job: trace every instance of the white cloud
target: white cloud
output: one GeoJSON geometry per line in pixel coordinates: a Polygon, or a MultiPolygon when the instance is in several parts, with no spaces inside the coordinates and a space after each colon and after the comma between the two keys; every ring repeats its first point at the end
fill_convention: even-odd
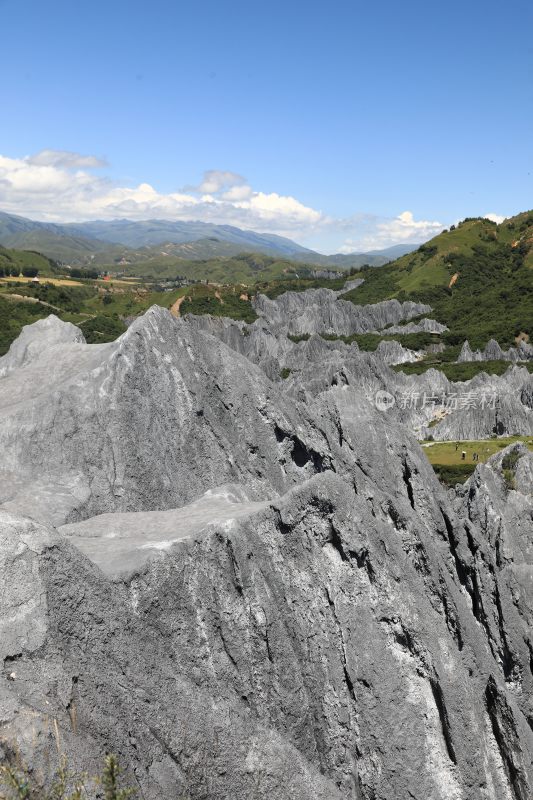
{"type": "Polygon", "coordinates": [[[369,250],[386,248],[394,244],[405,243],[421,243],[433,237],[442,231],[446,226],[438,221],[416,220],[412,212],[404,211],[394,218],[382,218],[371,215],[358,215],[347,221],[348,225],[352,224],[357,236],[351,236],[344,241],[340,249],[341,253],[363,252],[369,250]]]}
{"type": "Polygon", "coordinates": [[[348,255],[361,252],[361,251],[357,242],[350,238],[346,238],[340,248],[338,250],[339,253],[348,255]]]}
{"type": "Polygon", "coordinates": [[[253,191],[250,186],[246,185],[241,185],[237,186],[234,186],[226,191],[221,195],[222,199],[229,201],[240,201],[248,199],[253,193],[253,191]]]}
{"type": "Polygon", "coordinates": [[[245,178],[235,173],[229,171],[213,170],[209,170],[204,173],[203,182],[196,188],[200,193],[209,194],[216,194],[234,187],[239,187],[246,183],[245,178]]]}
{"type": "Polygon", "coordinates": [[[99,168],[107,166],[106,160],[91,155],[85,156],[74,152],[66,151],[60,151],[48,149],[44,149],[38,153],[27,158],[28,163],[40,166],[48,166],[71,169],[74,168],[88,169],[93,168],[99,168]]]}
{"type": "Polygon", "coordinates": [[[249,200],[235,204],[238,208],[247,210],[255,217],[268,225],[273,223],[280,217],[288,221],[289,226],[314,226],[326,221],[321,212],[305,206],[294,198],[289,196],[282,196],[276,193],[266,194],[262,192],[254,192],[249,200]]]}
{"type": "Polygon", "coordinates": [[[288,236],[317,249],[328,252],[351,252],[382,248],[401,242],[422,242],[437,234],[445,225],[436,221],[416,220],[410,211],[404,211],[393,219],[364,213],[345,218],[330,218],[321,211],[307,206],[294,197],[272,192],[268,193],[253,189],[243,176],[229,171],[211,170],[205,172],[201,183],[195,187],[187,187],[178,192],[162,193],[146,181],[135,186],[123,186],[91,170],[104,165],[102,159],[64,151],[44,150],[35,155],[22,158],[0,157],[0,210],[50,222],[124,218],[137,219],[159,218],[181,220],[199,220],[288,236]]]}
{"type": "Polygon", "coordinates": [[[319,224],[323,218],[321,212],[307,207],[294,198],[273,193],[267,194],[253,190],[240,175],[226,171],[211,170],[206,172],[201,185],[181,192],[162,194],[147,182],[134,187],[118,186],[108,179],[89,172],[89,168],[103,165],[96,157],[56,151],[42,151],[36,155],[18,159],[0,156],[0,208],[4,211],[47,221],[80,221],[100,218],[107,219],[126,217],[133,219],[159,218],[203,221],[232,224],[240,227],[295,236],[304,233],[309,226],[319,224]]]}
{"type": "Polygon", "coordinates": [[[394,243],[413,242],[426,240],[439,233],[445,227],[442,223],[437,221],[415,220],[411,211],[404,211],[399,216],[394,219],[378,224],[379,237],[380,243],[386,246],[394,243]]]}
{"type": "Polygon", "coordinates": [[[498,224],[501,224],[507,217],[493,213],[489,213],[485,215],[485,219],[491,220],[492,221],[498,224]]]}

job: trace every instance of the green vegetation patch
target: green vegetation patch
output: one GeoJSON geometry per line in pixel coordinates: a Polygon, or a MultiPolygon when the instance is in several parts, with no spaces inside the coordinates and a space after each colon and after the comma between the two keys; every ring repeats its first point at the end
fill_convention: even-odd
{"type": "Polygon", "coordinates": [[[387,335],[370,333],[360,334],[355,334],[348,336],[339,336],[327,334],[322,334],[322,338],[332,341],[342,341],[348,344],[356,342],[361,350],[368,351],[375,351],[382,341],[395,341],[406,348],[416,350],[421,350],[433,344],[439,343],[440,339],[438,335],[421,332],[420,333],[387,335]]]}
{"type": "Polygon", "coordinates": [[[180,308],[181,315],[189,313],[198,315],[209,314],[216,316],[223,316],[249,323],[255,322],[257,315],[252,306],[250,299],[243,299],[248,296],[234,287],[228,289],[199,285],[190,287],[180,308]]]}
{"type": "MultiPolygon", "coordinates": [[[[473,472],[478,463],[484,463],[494,454],[517,442],[521,442],[527,446],[529,450],[533,451],[533,437],[514,436],[510,437],[474,441],[428,442],[422,445],[425,454],[441,481],[449,486],[464,482],[473,472]],[[463,450],[466,455],[464,461],[462,457],[463,450]],[[478,459],[474,462],[474,452],[478,459]]],[[[520,456],[518,452],[514,451],[504,457],[502,467],[508,488],[513,488],[514,475],[517,462],[520,456]]]]}
{"type": "Polygon", "coordinates": [[[79,326],[83,332],[87,343],[92,344],[113,341],[126,331],[126,326],[123,321],[116,317],[112,317],[99,315],[80,323],[79,326]]]}
{"type": "MultiPolygon", "coordinates": [[[[459,382],[467,381],[479,374],[483,372],[492,375],[502,376],[512,365],[512,362],[504,361],[468,362],[458,364],[429,358],[415,363],[396,365],[392,367],[395,371],[407,374],[421,374],[432,368],[438,369],[445,374],[450,381],[459,382]]],[[[525,368],[530,372],[533,372],[533,362],[518,363],[517,366],[525,368]]]]}
{"type": "Polygon", "coordinates": [[[294,335],[289,334],[288,337],[292,342],[297,343],[309,340],[310,336],[310,334],[306,334],[294,335]]]}
{"type": "MultiPolygon", "coordinates": [[[[360,273],[352,270],[348,273],[343,273],[339,277],[334,279],[328,278],[321,278],[305,277],[305,271],[299,270],[299,274],[304,277],[294,278],[286,277],[284,280],[260,281],[253,287],[256,292],[264,294],[271,299],[275,299],[282,294],[288,291],[301,292],[311,289],[327,288],[336,291],[340,291],[344,286],[351,275],[360,273]]],[[[317,271],[317,266],[312,268],[317,271]]],[[[344,293],[341,299],[345,298],[344,293]]]]}
{"type": "Polygon", "coordinates": [[[91,797],[97,796],[103,800],[128,800],[136,794],[135,790],[122,787],[122,771],[115,755],[107,755],[104,759],[101,775],[91,778],[85,774],[76,772],[70,769],[64,756],[59,756],[59,764],[46,781],[48,788],[44,788],[30,771],[15,758],[11,758],[12,763],[0,765],[0,797],[4,800],[87,800],[91,797]]]}
{"type": "MultiPolygon", "coordinates": [[[[298,283],[300,278],[309,280],[320,267],[315,264],[302,263],[258,253],[244,253],[228,257],[216,257],[199,260],[182,258],[175,256],[155,255],[146,261],[142,260],[135,264],[120,265],[121,274],[141,277],[148,280],[178,280],[207,281],[223,285],[228,285],[240,283],[249,286],[260,282],[267,283],[278,280],[298,283]]],[[[342,288],[347,274],[344,270],[338,269],[340,284],[338,288],[342,288]]],[[[106,267],[112,272],[117,272],[117,264],[106,267]]]]}
{"type": "Polygon", "coordinates": [[[13,340],[19,336],[23,326],[32,324],[44,316],[48,316],[49,310],[43,313],[43,307],[36,304],[25,303],[21,303],[5,300],[0,294],[0,356],[4,355],[8,350],[13,340]]]}
{"type": "Polygon", "coordinates": [[[474,472],[476,465],[464,463],[460,465],[445,465],[435,464],[433,465],[435,472],[442,483],[448,486],[452,487],[459,483],[464,483],[474,472]]]}
{"type": "Polygon", "coordinates": [[[54,261],[37,252],[21,250],[10,249],[0,246],[0,277],[17,276],[21,273],[28,273],[28,277],[32,277],[36,274],[50,274],[56,266],[54,261]]]}
{"type": "Polygon", "coordinates": [[[514,346],[516,337],[521,331],[533,337],[533,272],[532,268],[533,214],[527,213],[498,226],[487,220],[466,220],[457,228],[441,234],[414,252],[380,268],[364,268],[359,272],[366,282],[342,297],[357,304],[374,303],[393,298],[426,303],[432,306],[434,317],[451,330],[443,336],[443,341],[450,346],[462,344],[467,338],[474,349],[484,347],[490,338],[496,338],[502,347],[514,346]]]}
{"type": "Polygon", "coordinates": [[[37,299],[45,303],[61,308],[62,310],[74,312],[78,311],[83,307],[84,303],[97,295],[97,290],[92,286],[67,286],[55,285],[46,281],[39,283],[9,284],[5,290],[5,294],[19,294],[37,299]]]}

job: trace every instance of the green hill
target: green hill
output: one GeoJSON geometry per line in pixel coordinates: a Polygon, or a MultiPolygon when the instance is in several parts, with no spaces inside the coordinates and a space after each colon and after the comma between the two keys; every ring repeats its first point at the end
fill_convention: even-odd
{"type": "Polygon", "coordinates": [[[53,269],[54,263],[48,258],[37,252],[31,251],[10,249],[0,246],[0,277],[6,274],[14,274],[14,272],[20,273],[23,269],[34,268],[42,272],[49,272],[53,269]]]}
{"type": "MultiPolygon", "coordinates": [[[[364,265],[381,266],[400,254],[414,248],[414,245],[400,245],[366,254],[362,253],[322,255],[279,235],[259,233],[230,226],[190,221],[145,220],[141,221],[120,220],[62,224],[39,222],[0,211],[0,243],[6,247],[37,251],[65,264],[80,266],[96,265],[113,267],[131,264],[162,264],[161,258],[166,266],[178,266],[179,260],[202,260],[232,257],[237,254],[254,252],[280,259],[334,268],[339,267],[347,269],[364,265]]],[[[145,273],[150,267],[144,266],[145,273]]]]}
{"type": "Polygon", "coordinates": [[[513,346],[519,333],[533,338],[533,212],[525,212],[498,225],[485,219],[468,219],[423,245],[415,251],[377,270],[367,269],[360,272],[366,283],[344,296],[355,303],[370,303],[392,298],[402,301],[408,299],[429,304],[434,308],[432,316],[451,329],[442,338],[448,349],[439,359],[449,361],[456,357],[459,345],[467,338],[473,348],[484,347],[490,338],[496,338],[502,347],[513,346]]]}
{"type": "MultiPolygon", "coordinates": [[[[257,253],[244,253],[225,258],[210,258],[202,260],[190,259],[177,259],[173,256],[158,256],[139,263],[110,267],[111,272],[121,271],[123,275],[140,277],[150,280],[172,280],[178,277],[196,281],[207,281],[223,284],[232,284],[239,283],[250,285],[260,281],[268,281],[287,278],[310,278],[323,269],[315,264],[298,263],[285,259],[257,253]]],[[[335,267],[330,269],[340,275],[346,275],[346,271],[335,267]]]]}
{"type": "Polygon", "coordinates": [[[80,237],[57,234],[52,231],[42,230],[36,230],[14,235],[5,238],[11,247],[27,250],[32,248],[44,253],[49,257],[59,262],[67,264],[85,266],[95,263],[102,264],[108,264],[121,258],[129,250],[120,245],[112,245],[106,242],[80,237]]]}

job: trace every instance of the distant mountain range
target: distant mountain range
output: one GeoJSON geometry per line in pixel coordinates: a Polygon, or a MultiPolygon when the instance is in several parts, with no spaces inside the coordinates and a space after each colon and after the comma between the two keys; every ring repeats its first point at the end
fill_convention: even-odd
{"type": "Polygon", "coordinates": [[[58,261],[72,265],[138,263],[162,257],[192,260],[201,260],[220,257],[227,258],[242,253],[258,252],[272,256],[325,266],[334,266],[348,269],[366,264],[380,266],[417,248],[416,244],[400,245],[367,253],[324,255],[304,247],[285,237],[240,229],[229,225],[218,225],[200,222],[153,220],[142,221],[120,220],[61,224],[37,222],[23,217],[0,212],[0,244],[6,247],[37,251],[58,261]]]}

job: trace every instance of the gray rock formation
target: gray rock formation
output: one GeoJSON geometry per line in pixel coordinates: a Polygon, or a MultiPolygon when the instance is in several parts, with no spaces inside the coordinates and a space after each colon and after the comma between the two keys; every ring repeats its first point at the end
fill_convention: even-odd
{"type": "Polygon", "coordinates": [[[379,332],[381,333],[390,335],[393,334],[401,334],[424,333],[441,334],[449,330],[446,326],[432,319],[424,318],[418,322],[413,322],[402,325],[393,325],[379,332]]]}
{"type": "Polygon", "coordinates": [[[235,482],[257,487],[262,500],[266,486],[270,495],[285,491],[305,474],[311,476],[324,459],[329,460],[327,441],[312,423],[279,393],[259,368],[226,346],[155,306],[112,344],[94,346],[66,345],[60,360],[56,346],[44,351],[39,359],[8,375],[0,383],[0,407],[2,414],[0,446],[4,452],[0,503],[13,512],[25,512],[30,505],[37,517],[57,524],[110,511],[162,509],[184,505],[215,486],[235,482]],[[49,494],[64,497],[60,505],[49,509],[49,494]],[[43,490],[41,483],[46,480],[49,488],[43,490]]]}
{"type": "MultiPolygon", "coordinates": [[[[409,797],[437,800],[527,800],[533,792],[533,686],[530,639],[533,460],[523,449],[508,449],[477,470],[463,490],[445,492],[409,429],[423,424],[432,411],[408,406],[376,407],[376,391],[447,391],[452,387],[441,372],[412,377],[393,372],[379,359],[352,346],[315,337],[296,344],[261,321],[251,326],[196,318],[176,319],[155,307],[110,345],[50,344],[0,378],[2,469],[0,523],[0,644],[3,662],[0,684],[3,759],[17,750],[39,775],[61,747],[75,767],[93,773],[104,751],[117,753],[130,781],[145,800],[249,800],[396,800],[409,797]],[[274,363],[292,370],[288,379],[272,381],[267,373],[274,363]]],[[[521,399],[530,397],[525,370],[514,367],[506,378],[521,399]]]]}
{"type": "Polygon", "coordinates": [[[517,347],[511,347],[504,352],[496,340],[491,339],[487,344],[483,351],[480,350],[472,351],[469,342],[465,340],[458,358],[457,363],[503,360],[513,362],[523,362],[533,360],[533,345],[526,342],[521,341],[517,347]]]}
{"type": "MultiPolygon", "coordinates": [[[[458,487],[456,506],[458,513],[468,520],[465,530],[466,537],[458,549],[458,555],[472,599],[474,613],[485,632],[491,651],[512,691],[516,702],[531,727],[533,723],[533,675],[532,671],[533,641],[531,623],[533,608],[533,456],[522,444],[516,444],[495,455],[484,465],[479,465],[474,474],[463,487],[458,487]]],[[[487,698],[494,707],[505,713],[505,704],[494,687],[489,687],[487,698]]],[[[520,797],[520,775],[516,776],[515,796],[520,797]]],[[[505,735],[501,720],[500,735],[505,735]]]]}
{"type": "Polygon", "coordinates": [[[249,502],[245,488],[234,485],[226,485],[207,492],[199,499],[182,508],[159,511],[100,514],[81,522],[58,527],[61,534],[72,538],[74,544],[80,550],[108,576],[127,581],[150,560],[162,555],[180,541],[190,538],[210,525],[224,525],[266,507],[266,502],[249,502]]]}
{"type": "Polygon", "coordinates": [[[287,292],[272,300],[261,294],[255,298],[254,307],[258,315],[265,319],[273,329],[296,335],[318,333],[345,335],[381,330],[390,324],[395,324],[432,311],[429,306],[408,301],[400,303],[396,300],[390,300],[371,305],[359,306],[338,298],[338,293],[327,289],[316,289],[303,292],[287,292]]]}
{"type": "MultiPolygon", "coordinates": [[[[311,345],[304,342],[294,342],[281,332],[274,332],[265,320],[260,319],[250,325],[240,322],[218,317],[189,315],[187,319],[194,327],[216,336],[233,349],[244,355],[262,368],[271,380],[277,380],[285,367],[292,369],[310,361],[314,363],[339,351],[345,358],[360,352],[357,343],[346,344],[341,340],[326,340],[315,334],[310,336],[311,345]]],[[[404,347],[395,341],[380,342],[373,355],[389,365],[416,361],[422,354],[404,347]]]]}
{"type": "Polygon", "coordinates": [[[272,380],[279,380],[283,368],[290,370],[290,377],[286,384],[287,391],[296,398],[303,394],[319,395],[338,382],[346,383],[356,388],[367,401],[374,403],[377,391],[387,391],[396,400],[387,414],[409,427],[420,438],[431,436],[440,440],[481,439],[496,435],[533,435],[533,376],[523,368],[512,367],[501,377],[481,373],[468,382],[450,382],[441,371],[431,369],[419,376],[393,372],[384,365],[416,360],[420,353],[397,347],[395,342],[383,342],[374,353],[361,352],[355,343],[348,345],[339,340],[325,340],[316,335],[296,344],[279,332],[275,333],[263,319],[258,320],[252,325],[206,316],[188,318],[190,324],[217,337],[261,367],[272,380]]]}
{"type": "Polygon", "coordinates": [[[423,352],[418,352],[408,348],[403,347],[399,342],[392,340],[385,340],[380,342],[378,346],[374,352],[375,356],[383,360],[386,365],[394,365],[404,363],[411,363],[417,361],[423,356],[423,352]]]}
{"type": "Polygon", "coordinates": [[[55,346],[61,351],[62,346],[76,343],[80,344],[85,343],[85,339],[80,329],[69,323],[63,322],[53,314],[46,318],[39,320],[33,324],[24,327],[20,335],[12,344],[7,354],[0,358],[0,379],[13,370],[39,359],[42,353],[55,346]]]}
{"type": "Polygon", "coordinates": [[[322,269],[316,269],[311,272],[311,277],[315,279],[319,279],[334,280],[340,277],[339,272],[334,270],[322,269]]]}

